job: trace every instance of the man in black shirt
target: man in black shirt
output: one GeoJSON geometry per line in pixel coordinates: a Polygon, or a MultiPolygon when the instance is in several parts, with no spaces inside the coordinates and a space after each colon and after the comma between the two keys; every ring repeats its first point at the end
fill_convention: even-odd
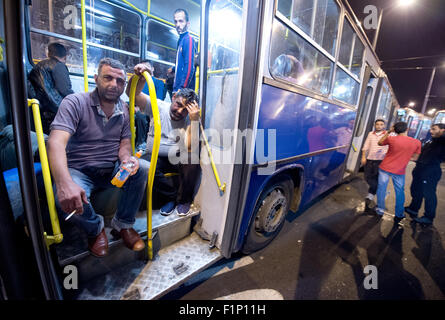
{"type": "Polygon", "coordinates": [[[65,64],[67,56],[67,50],[62,44],[54,42],[48,45],[48,59],[45,59],[36,64],[28,76],[36,95],[33,97],[39,100],[42,113],[42,124],[44,133],[49,134],[49,127],[55,116],[59,106],[64,97],[73,93],[71,82],[68,69],[65,64]]]}
{"type": "Polygon", "coordinates": [[[417,222],[428,225],[432,224],[436,214],[437,200],[436,191],[437,185],[440,180],[442,172],[440,164],[445,160],[445,124],[433,124],[430,130],[432,138],[424,143],[421,153],[417,161],[416,166],[412,172],[413,178],[410,190],[412,198],[410,206],[405,207],[405,211],[417,222]],[[417,216],[422,203],[423,197],[425,200],[425,212],[423,217],[419,218],[417,216]]]}

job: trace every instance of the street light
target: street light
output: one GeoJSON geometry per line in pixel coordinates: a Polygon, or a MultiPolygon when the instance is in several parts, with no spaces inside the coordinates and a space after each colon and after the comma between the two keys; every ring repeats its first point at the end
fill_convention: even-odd
{"type": "Polygon", "coordinates": [[[413,108],[415,105],[415,103],[413,102],[411,102],[407,105],[411,108],[413,108]]]}
{"type": "Polygon", "coordinates": [[[435,113],[436,109],[437,108],[434,108],[428,111],[428,115],[433,115],[435,113]]]}
{"type": "Polygon", "coordinates": [[[412,5],[415,1],[413,0],[399,0],[399,6],[404,6],[404,7],[412,5]]]}
{"type": "MultiPolygon", "coordinates": [[[[373,49],[376,50],[377,41],[379,36],[381,26],[382,22],[384,8],[382,8],[380,12],[378,23],[378,24],[373,41],[373,49]]],[[[399,0],[398,5],[400,7],[409,7],[414,4],[416,0],[399,0]]]]}

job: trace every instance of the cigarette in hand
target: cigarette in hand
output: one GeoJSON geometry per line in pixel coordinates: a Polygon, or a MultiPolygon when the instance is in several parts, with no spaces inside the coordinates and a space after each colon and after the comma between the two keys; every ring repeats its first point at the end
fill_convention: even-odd
{"type": "Polygon", "coordinates": [[[69,220],[76,212],[76,209],[74,209],[65,219],[65,221],[69,220]]]}

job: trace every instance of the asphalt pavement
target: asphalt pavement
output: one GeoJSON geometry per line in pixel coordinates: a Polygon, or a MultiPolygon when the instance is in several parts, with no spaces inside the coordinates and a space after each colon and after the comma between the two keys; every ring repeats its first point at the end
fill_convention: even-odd
{"type": "MultiPolygon", "coordinates": [[[[438,203],[437,216],[432,226],[425,227],[414,222],[408,217],[399,223],[393,221],[394,213],[394,191],[391,182],[388,188],[390,192],[387,198],[387,211],[382,218],[364,211],[364,198],[367,193],[367,186],[361,173],[358,177],[333,189],[312,203],[310,207],[296,215],[290,214],[281,232],[269,246],[248,256],[237,254],[230,259],[223,260],[191,279],[179,288],[163,297],[163,299],[184,299],[199,300],[222,299],[230,300],[245,299],[298,300],[302,299],[353,300],[380,299],[426,299],[441,300],[445,298],[445,177],[440,182],[438,188],[438,203]]],[[[410,163],[407,170],[405,192],[407,206],[410,201],[409,187],[411,183],[411,174],[414,164],[410,163]]],[[[423,206],[420,211],[420,217],[423,212],[423,206]]]]}

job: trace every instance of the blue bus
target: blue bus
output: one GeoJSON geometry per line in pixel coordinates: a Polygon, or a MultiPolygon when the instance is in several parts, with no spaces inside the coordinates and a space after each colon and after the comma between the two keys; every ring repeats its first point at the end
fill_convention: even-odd
{"type": "Polygon", "coordinates": [[[417,112],[410,108],[404,107],[406,108],[401,108],[397,110],[397,121],[405,121],[408,125],[408,135],[416,139],[423,140],[428,137],[429,130],[433,122],[432,118],[417,112]]]}
{"type": "MultiPolygon", "coordinates": [[[[377,118],[385,119],[389,127],[396,119],[399,106],[393,90],[377,56],[347,1],[333,0],[314,1],[278,0],[88,0],[84,1],[60,0],[6,1],[0,1],[0,36],[3,53],[0,60],[0,75],[2,82],[0,97],[0,130],[9,130],[16,157],[15,168],[2,168],[0,241],[6,245],[1,248],[1,294],[6,298],[77,299],[156,299],[222,258],[228,258],[237,252],[249,253],[264,247],[276,237],[289,215],[295,215],[323,193],[357,174],[360,168],[360,152],[365,138],[377,118]],[[47,212],[45,194],[41,187],[42,176],[29,121],[27,75],[35,62],[45,58],[45,49],[48,42],[59,41],[68,48],[68,66],[74,90],[80,92],[94,88],[93,75],[100,59],[105,56],[119,59],[130,71],[142,59],[151,59],[155,69],[154,76],[165,81],[166,70],[175,64],[177,34],[172,23],[172,12],[179,7],[188,9],[191,19],[191,31],[199,45],[199,74],[196,87],[199,93],[203,125],[209,137],[207,146],[216,162],[213,167],[205,148],[201,153],[201,178],[194,202],[195,213],[186,217],[164,217],[153,207],[153,236],[147,239],[146,208],[143,203],[134,228],[147,240],[154,243],[155,258],[147,263],[147,253],[134,254],[124,249],[121,240],[110,239],[110,255],[100,260],[89,254],[85,244],[86,236],[68,223],[60,222],[64,241],[50,244],[51,222],[47,212]],[[67,275],[76,269],[76,288],[66,286],[67,275]],[[238,161],[219,161],[228,153],[238,161]],[[231,131],[231,139],[219,139],[231,131]],[[82,8],[85,13],[85,22],[81,21],[82,8]],[[82,38],[82,27],[86,29],[86,37],[82,38]]],[[[106,231],[116,203],[116,191],[92,194],[92,203],[105,218],[106,231]]]]}

